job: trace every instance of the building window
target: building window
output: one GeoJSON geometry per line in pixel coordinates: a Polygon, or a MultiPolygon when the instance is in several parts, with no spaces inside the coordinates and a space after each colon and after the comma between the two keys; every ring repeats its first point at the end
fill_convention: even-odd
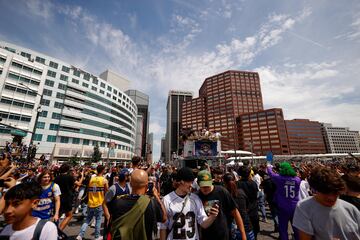
{"type": "Polygon", "coordinates": [[[64,90],[66,90],[66,85],[59,83],[58,88],[64,90]]]}
{"type": "Polygon", "coordinates": [[[47,106],[51,105],[50,104],[50,100],[46,99],[42,99],[40,103],[40,105],[47,106]]]}
{"type": "Polygon", "coordinates": [[[80,71],[74,69],[73,71],[73,75],[79,77],[80,77],[80,71]]]}
{"type": "Polygon", "coordinates": [[[36,128],[40,129],[44,129],[45,127],[45,122],[38,122],[37,121],[36,128]]]}
{"type": "Polygon", "coordinates": [[[45,64],[45,59],[40,57],[36,56],[35,61],[40,63],[45,64]]]}
{"type": "Polygon", "coordinates": [[[46,78],[45,85],[48,86],[53,87],[54,85],[54,81],[47,79],[46,78]]]}
{"type": "Polygon", "coordinates": [[[83,86],[87,88],[89,87],[89,84],[83,82],[82,85],[83,86]]]}
{"type": "Polygon", "coordinates": [[[72,140],[72,144],[80,144],[80,139],[78,138],[73,138],[72,140]]]}
{"type": "Polygon", "coordinates": [[[83,139],[83,145],[89,145],[90,144],[90,140],[87,139],[83,139]]]}
{"type": "Polygon", "coordinates": [[[114,89],[113,92],[116,96],[117,92],[118,94],[117,90],[114,89]]]}
{"type": "Polygon", "coordinates": [[[54,105],[55,108],[62,109],[63,107],[63,103],[57,102],[55,102],[54,105]]]}
{"type": "Polygon", "coordinates": [[[94,91],[97,91],[97,88],[93,86],[90,88],[94,91]]]}
{"type": "Polygon", "coordinates": [[[52,113],[52,118],[55,119],[61,119],[61,114],[57,113],[53,112],[55,113],[52,113]]]}
{"type": "Polygon", "coordinates": [[[108,86],[107,89],[108,91],[112,91],[112,87],[110,86],[108,86]]]}
{"type": "Polygon", "coordinates": [[[49,66],[56,69],[58,68],[58,63],[57,63],[50,61],[49,66]]]}
{"type": "Polygon", "coordinates": [[[101,95],[102,94],[104,94],[106,93],[102,90],[100,90],[101,95]]]}
{"type": "Polygon", "coordinates": [[[105,94],[108,95],[106,96],[110,98],[111,96],[111,94],[110,93],[105,94]]]}
{"type": "Polygon", "coordinates": [[[94,140],[92,142],[93,147],[94,146],[98,145],[98,142],[94,140]]]}
{"type": "Polygon", "coordinates": [[[60,76],[60,80],[67,81],[68,81],[68,76],[61,74],[60,76]]]}
{"type": "Polygon", "coordinates": [[[105,147],[105,142],[101,142],[100,145],[100,147],[105,147]]]}
{"type": "Polygon", "coordinates": [[[67,66],[62,66],[62,71],[68,73],[70,72],[70,68],[66,67],[67,66]]]}
{"type": "Polygon", "coordinates": [[[93,84],[96,84],[97,86],[98,82],[98,79],[95,77],[94,76],[92,80],[93,84]]]}
{"type": "Polygon", "coordinates": [[[57,124],[50,124],[49,129],[52,130],[57,130],[55,131],[59,130],[59,125],[57,124]]]}
{"type": "Polygon", "coordinates": [[[83,79],[89,81],[90,79],[90,74],[86,73],[85,73],[83,77],[83,79]]]}
{"type": "Polygon", "coordinates": [[[79,84],[79,80],[72,78],[72,82],[78,84],[79,84]]]}
{"type": "Polygon", "coordinates": [[[56,136],[54,135],[48,135],[47,138],[47,142],[56,142],[56,136]]]}
{"type": "Polygon", "coordinates": [[[39,112],[39,117],[45,117],[46,118],[48,114],[48,111],[42,110],[44,111],[39,112]]]}
{"type": "Polygon", "coordinates": [[[63,137],[63,135],[60,139],[60,143],[69,143],[69,137],[63,137]]]}
{"type": "Polygon", "coordinates": [[[100,85],[100,87],[105,88],[105,83],[101,82],[100,85]]]}
{"type": "Polygon", "coordinates": [[[65,98],[65,94],[58,92],[57,91],[56,98],[63,99],[65,98]]]}
{"type": "Polygon", "coordinates": [[[42,141],[42,138],[43,134],[34,134],[34,141],[42,141]]]}
{"type": "Polygon", "coordinates": [[[50,96],[51,98],[52,94],[52,90],[47,89],[43,89],[43,95],[48,96],[50,96]]]}
{"type": "Polygon", "coordinates": [[[56,72],[54,72],[50,70],[48,70],[47,75],[48,76],[55,78],[56,78],[56,72]]]}

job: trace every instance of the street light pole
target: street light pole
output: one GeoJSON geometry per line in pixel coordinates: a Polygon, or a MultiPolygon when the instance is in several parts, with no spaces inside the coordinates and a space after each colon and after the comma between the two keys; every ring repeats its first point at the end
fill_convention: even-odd
{"type": "Polygon", "coordinates": [[[33,143],[34,138],[37,124],[39,116],[39,114],[41,111],[41,103],[43,99],[43,95],[30,88],[22,83],[20,83],[18,84],[24,87],[30,91],[37,94],[39,97],[40,95],[40,100],[39,105],[36,110],[36,114],[34,126],[32,131],[31,140],[30,138],[30,143],[33,143]]]}

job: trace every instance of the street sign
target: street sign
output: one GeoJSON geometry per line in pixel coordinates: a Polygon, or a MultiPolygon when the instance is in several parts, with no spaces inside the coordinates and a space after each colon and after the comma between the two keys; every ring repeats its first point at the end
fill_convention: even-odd
{"type": "Polygon", "coordinates": [[[19,129],[12,129],[11,131],[11,135],[24,137],[28,135],[27,134],[26,132],[19,129]]]}
{"type": "Polygon", "coordinates": [[[266,157],[267,161],[272,162],[273,160],[273,154],[270,150],[268,153],[267,151],[266,157]]]}

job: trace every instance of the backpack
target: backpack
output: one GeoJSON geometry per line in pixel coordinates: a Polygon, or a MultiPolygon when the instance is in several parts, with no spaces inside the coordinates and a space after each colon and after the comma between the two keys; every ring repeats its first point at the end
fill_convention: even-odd
{"type": "Polygon", "coordinates": [[[147,239],[145,227],[145,221],[144,214],[150,202],[150,198],[146,195],[141,195],[140,197],[131,209],[113,222],[111,228],[110,233],[111,231],[112,240],[120,239],[125,240],[134,240],[141,239],[145,240],[147,239]]]}
{"type": "MultiPolygon", "coordinates": [[[[40,238],[41,233],[44,226],[48,221],[47,219],[41,219],[37,224],[33,235],[32,240],[39,240],[40,238]]],[[[67,240],[68,238],[68,236],[61,230],[57,227],[58,235],[58,240],[67,240]]]]}

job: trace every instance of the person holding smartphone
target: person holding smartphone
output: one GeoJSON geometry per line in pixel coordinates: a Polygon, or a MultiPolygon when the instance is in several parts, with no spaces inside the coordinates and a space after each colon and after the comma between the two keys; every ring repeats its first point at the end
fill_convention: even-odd
{"type": "Polygon", "coordinates": [[[206,211],[208,215],[207,209],[211,209],[214,206],[218,208],[218,216],[210,227],[206,229],[202,229],[202,235],[203,239],[208,239],[227,240],[231,239],[230,229],[233,219],[234,219],[239,230],[241,234],[242,240],[247,239],[245,230],[244,225],[236,204],[230,193],[223,187],[218,185],[213,185],[212,177],[210,171],[204,170],[198,173],[197,179],[200,189],[197,193],[203,204],[206,211]]]}

